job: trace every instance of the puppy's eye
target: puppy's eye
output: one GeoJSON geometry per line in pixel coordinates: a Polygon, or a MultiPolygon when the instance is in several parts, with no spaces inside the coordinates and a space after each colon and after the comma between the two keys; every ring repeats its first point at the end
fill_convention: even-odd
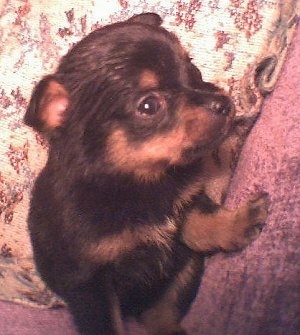
{"type": "Polygon", "coordinates": [[[137,109],[138,113],[143,116],[153,116],[159,112],[162,106],[162,102],[160,98],[158,96],[152,95],[148,95],[150,96],[144,97],[139,101],[137,109]]]}

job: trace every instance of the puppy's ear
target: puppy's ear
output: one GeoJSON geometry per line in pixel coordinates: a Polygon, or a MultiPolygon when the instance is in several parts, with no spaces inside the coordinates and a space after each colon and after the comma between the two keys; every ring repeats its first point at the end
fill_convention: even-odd
{"type": "Polygon", "coordinates": [[[162,20],[160,16],[158,14],[154,13],[143,13],[134,16],[127,20],[127,22],[138,23],[150,25],[155,26],[159,26],[162,24],[162,20]]]}
{"type": "Polygon", "coordinates": [[[189,84],[192,88],[197,89],[199,89],[211,92],[216,92],[221,90],[218,87],[211,83],[203,81],[201,72],[200,71],[193,63],[190,63],[189,66],[188,70],[189,76],[189,84]]]}
{"type": "Polygon", "coordinates": [[[50,131],[62,125],[69,102],[68,94],[64,86],[57,81],[53,76],[47,76],[38,83],[33,92],[24,118],[25,124],[32,127],[39,132],[50,131]]]}

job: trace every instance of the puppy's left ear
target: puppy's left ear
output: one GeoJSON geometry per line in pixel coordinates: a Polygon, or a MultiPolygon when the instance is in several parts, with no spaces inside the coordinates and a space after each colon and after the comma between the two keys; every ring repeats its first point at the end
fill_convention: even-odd
{"type": "Polygon", "coordinates": [[[47,76],[38,83],[33,92],[24,118],[25,124],[40,132],[48,132],[61,126],[65,120],[66,112],[69,102],[68,94],[64,86],[57,81],[53,76],[47,76]]]}
{"type": "Polygon", "coordinates": [[[159,26],[161,25],[163,21],[161,17],[158,14],[154,13],[143,13],[134,16],[128,19],[127,22],[138,23],[150,25],[155,26],[159,26]]]}

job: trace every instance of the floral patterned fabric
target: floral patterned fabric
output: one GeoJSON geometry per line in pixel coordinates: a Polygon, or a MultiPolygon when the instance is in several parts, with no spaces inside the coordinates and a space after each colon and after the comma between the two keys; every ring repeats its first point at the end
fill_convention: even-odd
{"type": "Polygon", "coordinates": [[[134,14],[147,11],[155,11],[163,17],[165,27],[176,33],[202,72],[205,80],[214,82],[230,92],[236,107],[236,132],[224,144],[221,151],[223,160],[222,170],[212,172],[217,177],[211,180],[210,194],[215,200],[222,201],[234,168],[241,145],[259,112],[263,98],[268,92],[272,91],[285,58],[297,21],[297,0],[280,1],[266,0],[127,0],[74,0],[63,2],[56,0],[49,2],[30,0],[0,0],[0,204],[0,299],[43,307],[57,306],[61,302],[49,292],[39,278],[33,265],[31,248],[26,225],[30,192],[36,176],[45,163],[47,155],[47,145],[43,138],[23,125],[22,120],[33,85],[44,75],[53,72],[59,59],[75,43],[91,31],[108,23],[126,19],[134,14]]]}

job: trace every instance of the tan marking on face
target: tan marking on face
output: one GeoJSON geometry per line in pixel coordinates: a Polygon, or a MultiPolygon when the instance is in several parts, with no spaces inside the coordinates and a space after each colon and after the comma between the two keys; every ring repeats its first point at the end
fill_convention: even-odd
{"type": "Polygon", "coordinates": [[[39,106],[39,112],[41,116],[41,120],[43,121],[47,128],[53,129],[61,125],[63,121],[63,115],[69,103],[68,94],[63,86],[54,80],[49,82],[40,101],[39,106]]]}
{"type": "Polygon", "coordinates": [[[159,247],[169,247],[173,237],[177,230],[174,220],[167,219],[164,225],[158,226],[147,226],[137,227],[133,229],[126,228],[120,233],[111,235],[102,239],[98,242],[93,243],[87,250],[85,248],[83,252],[88,259],[98,264],[104,264],[112,262],[127,253],[132,251],[140,245],[155,245],[159,247]]]}
{"type": "Polygon", "coordinates": [[[159,86],[159,79],[158,75],[154,72],[150,70],[144,70],[141,74],[139,80],[139,86],[144,89],[155,88],[159,86]]]}
{"type": "Polygon", "coordinates": [[[183,152],[187,149],[192,148],[197,145],[208,146],[213,139],[218,135],[223,124],[220,119],[204,108],[188,108],[182,109],[173,128],[167,132],[159,134],[147,140],[140,143],[136,142],[132,142],[129,140],[125,130],[119,127],[114,130],[108,138],[107,143],[107,159],[117,172],[133,173],[139,179],[148,181],[158,179],[166,172],[166,168],[173,165],[185,164],[185,162],[181,161],[183,152]]]}
{"type": "Polygon", "coordinates": [[[164,162],[170,163],[178,161],[180,157],[180,148],[184,139],[184,134],[182,129],[158,136],[156,136],[148,141],[136,145],[129,142],[125,130],[118,128],[110,136],[108,140],[108,156],[109,160],[114,166],[116,170],[128,173],[132,173],[140,179],[151,180],[160,178],[164,174],[165,166],[163,166],[164,162]]]}

